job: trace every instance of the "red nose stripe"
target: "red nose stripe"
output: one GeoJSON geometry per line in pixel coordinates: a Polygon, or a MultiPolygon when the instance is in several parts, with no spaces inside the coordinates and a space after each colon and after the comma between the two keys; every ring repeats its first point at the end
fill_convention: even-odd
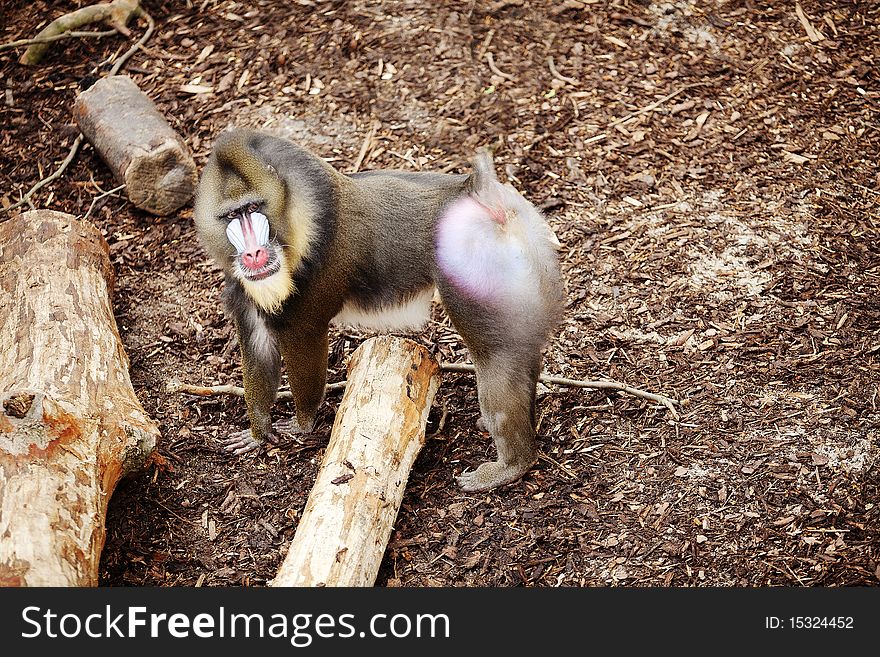
{"type": "Polygon", "coordinates": [[[241,260],[245,267],[252,270],[258,270],[264,267],[269,259],[268,252],[263,246],[257,243],[255,232],[249,214],[244,213],[241,219],[241,226],[245,244],[245,249],[241,256],[241,260]]]}

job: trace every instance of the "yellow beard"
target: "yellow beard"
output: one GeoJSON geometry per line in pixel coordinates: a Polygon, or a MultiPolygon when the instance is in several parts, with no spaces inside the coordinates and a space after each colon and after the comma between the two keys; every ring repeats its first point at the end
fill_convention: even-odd
{"type": "Polygon", "coordinates": [[[283,253],[279,253],[281,263],[279,271],[265,279],[257,281],[249,281],[236,270],[236,276],[241,283],[245,291],[261,309],[270,314],[279,312],[284,301],[295,292],[295,288],[287,261],[283,253]]]}

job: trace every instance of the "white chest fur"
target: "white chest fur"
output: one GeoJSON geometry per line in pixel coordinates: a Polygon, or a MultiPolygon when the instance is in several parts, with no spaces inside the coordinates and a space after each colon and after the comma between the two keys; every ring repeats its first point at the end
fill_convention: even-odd
{"type": "Polygon", "coordinates": [[[373,310],[366,311],[351,303],[346,303],[341,310],[333,319],[333,324],[380,331],[403,331],[418,330],[422,328],[429,317],[434,289],[430,288],[418,294],[406,303],[381,309],[377,311],[373,310]]]}

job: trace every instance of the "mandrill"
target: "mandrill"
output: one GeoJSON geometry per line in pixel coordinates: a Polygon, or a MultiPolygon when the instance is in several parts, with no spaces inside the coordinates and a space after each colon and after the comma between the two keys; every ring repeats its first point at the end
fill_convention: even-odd
{"type": "Polygon", "coordinates": [[[277,442],[271,419],[283,358],[295,404],[296,420],[276,423],[278,432],[311,432],[324,395],[328,360],[328,328],[331,322],[383,330],[416,330],[427,320],[435,287],[457,331],[461,334],[475,365],[482,428],[491,432],[499,457],[457,477],[466,491],[485,490],[518,480],[536,462],[535,392],[542,361],[542,350],[560,318],[563,294],[554,235],[538,210],[511,187],[498,182],[490,155],[478,153],[470,175],[374,170],[345,176],[321,159],[288,140],[256,131],[237,129],[220,135],[200,179],[193,217],[203,245],[225,272],[225,304],[235,323],[241,347],[245,397],[251,429],[225,439],[225,448],[238,454],[253,450],[266,440],[277,442]]]}

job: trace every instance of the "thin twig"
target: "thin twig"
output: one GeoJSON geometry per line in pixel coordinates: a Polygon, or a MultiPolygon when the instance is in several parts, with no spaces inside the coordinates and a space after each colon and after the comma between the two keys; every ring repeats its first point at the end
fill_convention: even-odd
{"type": "Polygon", "coordinates": [[[431,433],[427,438],[432,438],[440,434],[443,430],[445,426],[449,412],[448,407],[445,401],[442,404],[442,411],[440,419],[437,426],[436,430],[431,433]]]}
{"type": "Polygon", "coordinates": [[[700,82],[686,85],[674,92],[622,118],[615,120],[608,124],[608,128],[627,122],[636,117],[652,111],[656,109],[661,105],[665,103],[691,88],[699,86],[704,86],[705,83],[700,82]]]}
{"type": "MultiPolygon", "coordinates": [[[[166,394],[183,393],[206,397],[220,395],[227,395],[243,397],[245,393],[244,388],[238,386],[230,385],[202,386],[184,383],[174,380],[167,382],[165,390],[166,394]]],[[[346,385],[346,381],[333,383],[327,384],[325,388],[325,392],[332,392],[344,389],[346,385]]],[[[293,399],[292,394],[289,390],[280,390],[277,395],[278,401],[285,401],[293,399]]]]}
{"type": "Polygon", "coordinates": [[[70,38],[87,38],[91,37],[98,38],[119,34],[118,30],[108,30],[106,31],[70,31],[58,35],[45,37],[38,37],[27,39],[23,39],[2,44],[0,44],[0,51],[25,46],[41,43],[47,43],[70,38]]]}
{"type": "Polygon", "coordinates": [[[487,52],[485,56],[488,66],[492,72],[501,77],[509,80],[513,80],[516,78],[514,76],[503,72],[498,69],[494,62],[493,54],[491,52],[487,52]]]}
{"type": "Polygon", "coordinates": [[[381,124],[378,120],[374,120],[372,123],[367,135],[364,140],[358,155],[350,173],[355,173],[359,171],[360,167],[365,160],[370,150],[374,136],[381,124]]]}
{"type": "Polygon", "coordinates": [[[142,48],[143,44],[150,38],[155,28],[155,23],[151,16],[145,11],[141,10],[141,15],[147,20],[148,24],[147,29],[140,39],[127,51],[119,58],[111,69],[109,75],[116,75],[125,63],[137,50],[142,48]]]}
{"type": "Polygon", "coordinates": [[[39,181],[24,194],[21,200],[14,204],[2,209],[2,212],[8,213],[26,204],[32,209],[36,209],[31,199],[33,194],[46,185],[61,176],[76,154],[85,136],[80,133],[74,141],[68,154],[56,171],[49,176],[39,181]]]}
{"type": "Polygon", "coordinates": [[[553,77],[563,82],[576,86],[579,84],[579,81],[573,78],[568,77],[561,74],[556,67],[554,60],[551,55],[547,60],[548,67],[553,77]]]}
{"type": "Polygon", "coordinates": [[[90,215],[97,201],[98,201],[108,196],[112,195],[126,187],[126,184],[121,185],[108,191],[104,192],[97,196],[93,198],[88,211],[84,214],[82,218],[83,220],[87,219],[90,215]]]}
{"type": "Polygon", "coordinates": [[[540,459],[545,461],[556,467],[564,473],[573,480],[577,480],[581,478],[574,471],[550,457],[542,453],[538,455],[540,459]]]}
{"type": "Polygon", "coordinates": [[[676,420],[680,418],[674,407],[676,401],[663,395],[652,393],[635,388],[622,383],[610,380],[577,380],[551,376],[543,375],[538,379],[542,382],[565,386],[599,389],[622,392],[637,397],[642,398],[659,403],[666,407],[676,420]]]}
{"type": "MultiPolygon", "coordinates": [[[[678,402],[665,396],[641,390],[616,381],[608,380],[579,380],[553,376],[546,374],[541,374],[538,380],[543,383],[574,387],[600,389],[622,392],[662,404],[670,411],[675,419],[679,417],[673,405],[678,402]]],[[[475,368],[472,364],[449,363],[443,363],[440,370],[454,372],[475,372],[475,368]]]]}
{"type": "MultiPolygon", "coordinates": [[[[662,395],[648,392],[611,380],[577,380],[543,374],[539,378],[540,382],[564,386],[608,390],[620,392],[659,403],[666,407],[676,420],[680,418],[674,407],[676,401],[662,395]]],[[[166,384],[166,393],[187,393],[199,396],[208,396],[224,394],[239,396],[244,396],[244,389],[239,387],[230,385],[212,386],[200,386],[182,383],[177,381],[171,381],[166,384]]],[[[462,373],[475,373],[475,368],[472,364],[452,363],[442,363],[439,368],[443,371],[462,373]]],[[[328,384],[326,388],[327,392],[343,389],[347,383],[344,381],[332,384],[328,384]]],[[[292,394],[288,391],[278,392],[278,400],[290,399],[292,394]]]]}
{"type": "MultiPolygon", "coordinates": [[[[4,213],[8,214],[12,211],[26,204],[32,209],[36,209],[31,199],[33,194],[46,185],[60,177],[77,153],[85,135],[80,133],[74,141],[67,156],[55,172],[38,182],[28,190],[18,202],[5,208],[0,208],[0,214],[4,213]]],[[[148,27],[144,34],[129,50],[119,57],[108,75],[116,75],[125,63],[151,36],[155,28],[155,22],[147,12],[140,14],[148,21],[148,27]]]]}
{"type": "Polygon", "coordinates": [[[484,54],[488,49],[495,34],[495,29],[490,29],[483,41],[479,49],[477,59],[479,60],[483,58],[484,54]]]}

